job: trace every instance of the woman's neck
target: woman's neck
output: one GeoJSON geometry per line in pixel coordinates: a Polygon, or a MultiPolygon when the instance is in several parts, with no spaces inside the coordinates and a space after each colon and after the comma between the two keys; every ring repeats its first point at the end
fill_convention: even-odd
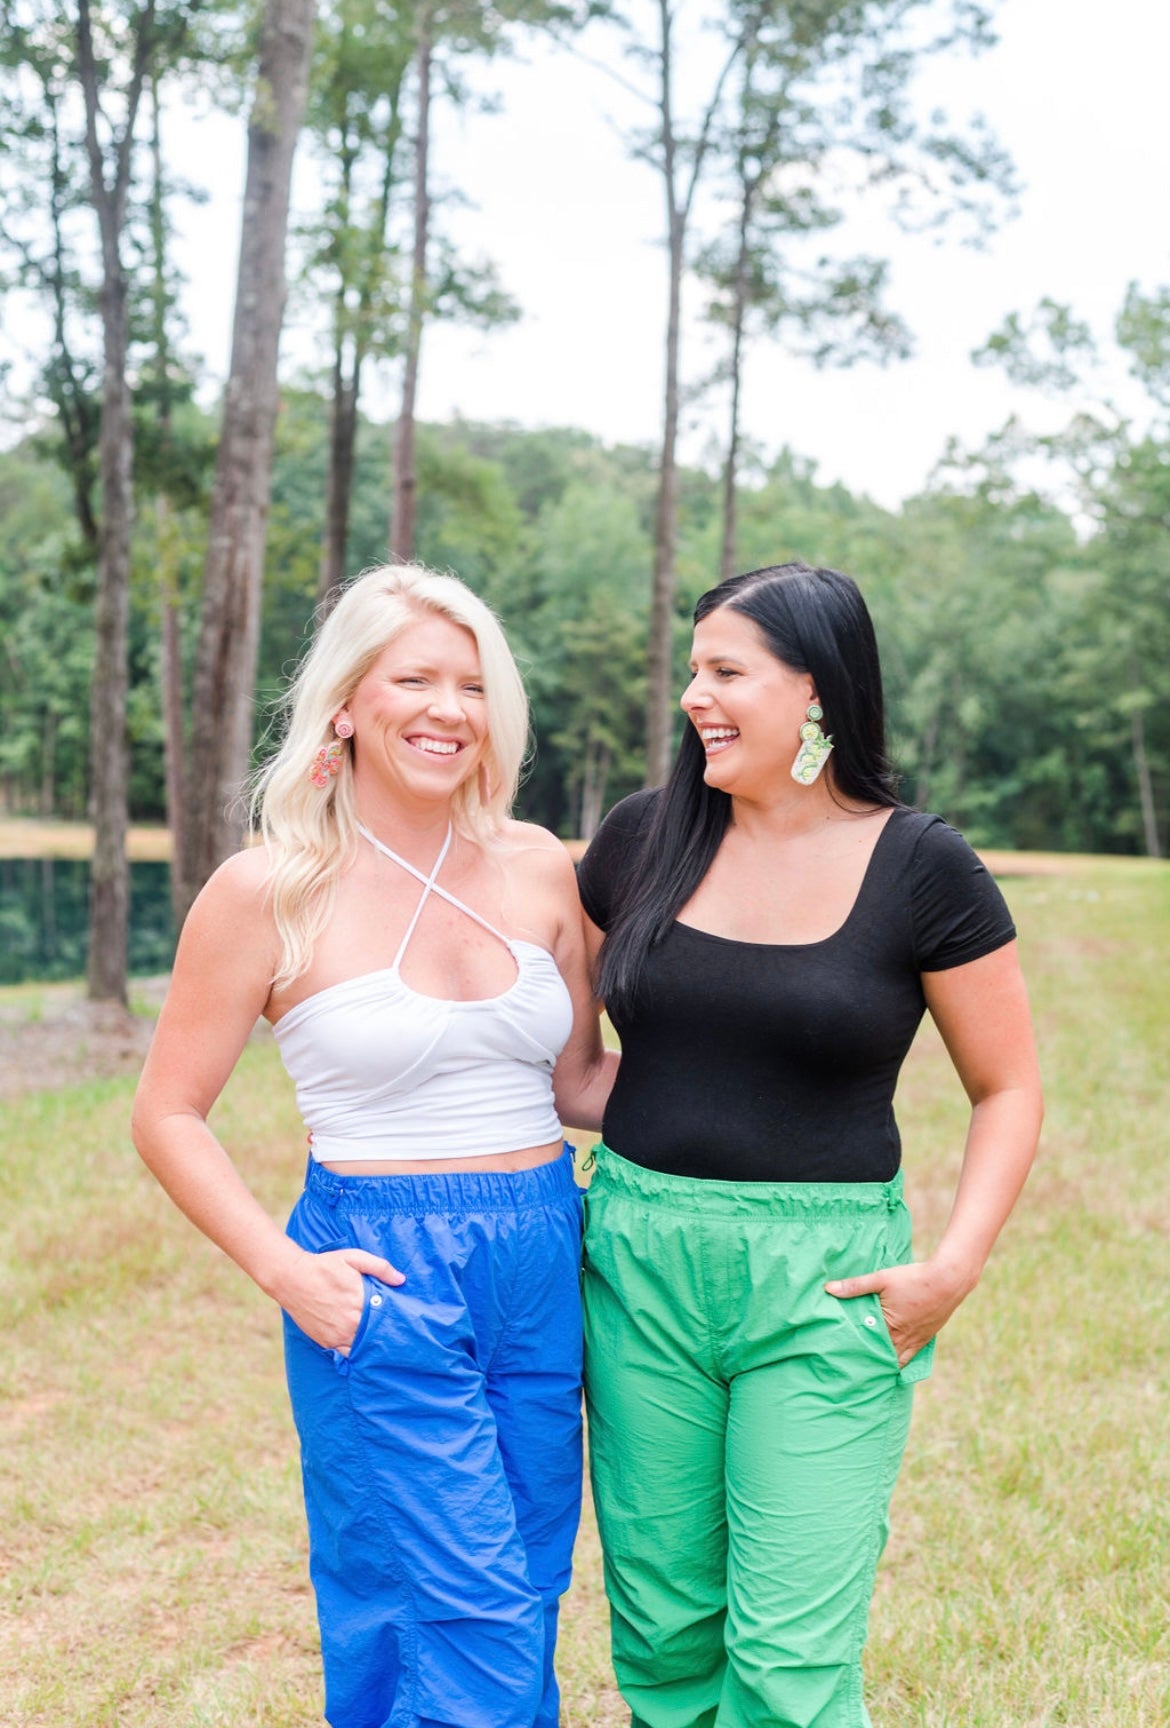
{"type": "Polygon", "coordinates": [[[356,789],[355,805],[358,821],[378,839],[413,863],[430,860],[441,846],[452,823],[452,805],[449,799],[436,803],[421,803],[371,794],[356,789]]]}
{"type": "Polygon", "coordinates": [[[811,787],[793,785],[780,787],[760,798],[732,795],[731,825],[747,841],[759,840],[771,843],[800,840],[823,831],[829,824],[853,821],[876,813],[878,807],[859,804],[835,794],[830,783],[823,778],[811,787]]]}

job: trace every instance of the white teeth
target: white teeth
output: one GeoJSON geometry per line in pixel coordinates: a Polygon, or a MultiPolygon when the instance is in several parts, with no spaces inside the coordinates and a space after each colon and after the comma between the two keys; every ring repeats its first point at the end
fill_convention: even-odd
{"type": "Polygon", "coordinates": [[[700,735],[705,743],[718,742],[737,737],[738,733],[737,729],[731,728],[700,728],[700,735]]]}
{"type": "Polygon", "coordinates": [[[408,741],[416,748],[425,752],[443,755],[454,755],[461,747],[457,741],[444,741],[422,738],[415,738],[408,741]]]}

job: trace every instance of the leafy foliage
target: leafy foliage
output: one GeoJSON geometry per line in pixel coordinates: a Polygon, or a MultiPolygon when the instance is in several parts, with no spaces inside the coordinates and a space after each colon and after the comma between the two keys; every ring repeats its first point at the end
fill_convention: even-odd
{"type": "MultiPolygon", "coordinates": [[[[1060,435],[1037,439],[1013,424],[975,458],[956,457],[897,515],[818,479],[799,455],[738,452],[738,568],[801,557],[856,573],[874,610],[886,662],[893,738],[907,796],[940,809],[985,844],[1126,851],[1165,849],[1170,788],[1170,290],[1131,285],[1114,332],[1157,413],[1139,437],[1111,403],[1090,403],[1060,435]],[[1065,459],[1077,490],[1054,504],[1020,481],[1020,460],[1042,450],[1065,459]]],[[[898,354],[909,337],[885,306],[881,261],[827,253],[841,193],[890,198],[913,225],[944,208],[979,233],[985,212],[1012,192],[1010,167],[978,127],[956,136],[911,105],[912,74],[925,53],[989,41],[989,10],[975,0],[720,0],[702,40],[721,76],[709,107],[674,117],[679,211],[686,214],[701,158],[719,169],[685,259],[704,274],[738,374],[743,342],[776,336],[824,361],[898,354]]],[[[1,290],[36,294],[47,317],[43,362],[21,444],[0,454],[0,803],[12,809],[80,817],[89,803],[89,685],[94,658],[98,320],[96,257],[68,23],[43,0],[17,0],[0,24],[1,290]]],[[[583,832],[643,775],[649,622],[645,575],[655,561],[657,452],[603,445],[582,431],[457,423],[419,428],[417,556],[463,576],[498,609],[518,653],[533,698],[534,750],[522,797],[524,812],[564,833],[583,832]]],[[[258,664],[262,715],[312,636],[339,402],[355,410],[345,568],[354,572],[386,557],[388,429],[357,416],[360,358],[392,360],[403,344],[414,13],[376,0],[322,0],[310,115],[323,207],[303,236],[305,269],[331,320],[332,380],[284,391],[277,432],[258,664]]],[[[219,434],[179,356],[178,289],[168,263],[169,207],[188,190],[137,142],[127,224],[136,455],[130,654],[131,809],[139,818],[164,816],[160,608],[173,595],[189,675],[206,541],[209,473],[219,434]]],[[[471,105],[470,59],[507,51],[519,28],[563,28],[605,12],[625,23],[635,77],[652,79],[655,57],[641,28],[655,11],[540,0],[432,0],[441,104],[471,105]]],[[[158,58],[237,106],[258,8],[158,0],[158,58]]],[[[682,682],[692,601],[717,578],[726,540],[719,480],[701,467],[677,472],[677,587],[662,634],[674,691],[682,682]]],[[[1013,314],[977,357],[1049,392],[1092,386],[1095,337],[1069,306],[1047,299],[1029,319],[1013,314]]],[[[437,235],[426,312],[492,323],[515,315],[489,267],[458,258],[437,235]]],[[[93,0],[99,58],[123,71],[133,5],[93,0]]],[[[633,142],[661,167],[666,132],[653,126],[633,142]]]]}
{"type": "MultiPolygon", "coordinates": [[[[1147,838],[1132,746],[1138,716],[1162,835],[1170,776],[1170,604],[1170,447],[1155,437],[1128,447],[1101,495],[1098,528],[1080,540],[1067,513],[1035,494],[950,474],[895,515],[837,485],[820,486],[812,465],[786,451],[741,490],[742,568],[800,557],[856,573],[875,616],[886,669],[892,739],[906,798],[939,810],[982,844],[1057,850],[1143,852],[1147,838]]],[[[420,558],[463,575],[499,612],[522,667],[533,706],[534,748],[521,796],[522,813],[566,835],[587,831],[605,808],[641,783],[647,612],[644,577],[653,530],[653,453],[636,447],[607,448],[583,432],[458,423],[421,428],[420,558]]],[[[86,800],[87,679],[92,650],[91,574],[77,564],[66,480],[35,435],[0,457],[0,785],[9,808],[81,816],[86,800]]],[[[328,427],[326,404],[312,390],[286,392],[278,425],[260,661],[260,722],[312,635],[328,427]]],[[[136,526],[131,628],[132,813],[140,819],[164,816],[157,617],[160,521],[169,535],[186,632],[193,630],[206,520],[196,497],[164,518],[144,510],[136,526]]],[[[692,468],[682,473],[674,683],[682,687],[690,606],[715,577],[720,534],[718,482],[692,468]]],[[[353,571],[385,557],[385,427],[363,426],[353,501],[353,571]]],[[[215,427],[190,404],[179,413],[184,446],[210,447],[215,427]]]]}

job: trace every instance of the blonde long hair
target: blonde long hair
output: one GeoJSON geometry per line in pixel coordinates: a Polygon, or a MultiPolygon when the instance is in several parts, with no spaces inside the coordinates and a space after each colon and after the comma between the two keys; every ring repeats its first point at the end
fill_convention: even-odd
{"type": "Polygon", "coordinates": [[[273,984],[287,984],[307,970],[315,943],[330,916],[339,871],[356,853],[358,840],[351,747],[343,745],[339,772],[321,789],[310,778],[316,753],[334,741],[332,721],[385,648],[422,613],[435,613],[470,631],[478,646],[488,721],[487,749],[478,773],[460,787],[453,798],[452,821],[457,831],[481,843],[491,843],[499,834],[515,796],[528,741],[528,707],[522,681],[500,625],[491,609],[458,579],[414,564],[371,569],[349,584],[320,629],[283,699],[288,721],[281,746],[257,777],[252,806],[270,857],[269,892],[283,951],[273,984]]]}

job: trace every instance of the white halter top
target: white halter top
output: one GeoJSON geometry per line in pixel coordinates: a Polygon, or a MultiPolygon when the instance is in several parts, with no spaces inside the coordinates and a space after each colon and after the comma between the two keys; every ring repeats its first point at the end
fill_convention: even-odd
{"type": "Polygon", "coordinates": [[[436,882],[452,840],[451,829],[428,877],[359,825],[360,834],[377,850],[423,883],[423,891],[392,965],[329,986],[304,999],[276,1022],[274,1032],[311,1137],[312,1156],[320,1162],[441,1159],[485,1156],[545,1145],[562,1137],[550,1087],[553,1067],[573,1024],[570,996],[551,954],[539,945],[509,939],[436,882]],[[510,988],[495,997],[464,1002],[422,995],[403,982],[399,969],[427,900],[434,893],[503,941],[516,962],[517,976],[510,988]]]}

